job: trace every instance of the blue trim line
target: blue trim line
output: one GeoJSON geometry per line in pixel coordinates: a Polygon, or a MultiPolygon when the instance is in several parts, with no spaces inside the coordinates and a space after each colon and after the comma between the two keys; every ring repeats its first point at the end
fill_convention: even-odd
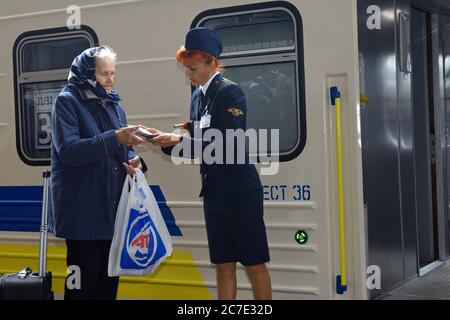
{"type": "Polygon", "coordinates": [[[169,231],[172,236],[182,236],[182,234],[180,228],[176,225],[176,221],[171,210],[167,205],[166,200],[161,189],[158,185],[151,185],[150,187],[157,201],[162,215],[165,221],[169,231]]]}
{"type": "MultiPolygon", "coordinates": [[[[0,186],[0,231],[39,232],[42,207],[42,186],[0,186]]],[[[166,200],[160,187],[156,185],[150,187],[158,203],[160,209],[169,231],[172,236],[182,236],[182,232],[176,224],[175,218],[171,210],[167,205],[166,200]]]]}

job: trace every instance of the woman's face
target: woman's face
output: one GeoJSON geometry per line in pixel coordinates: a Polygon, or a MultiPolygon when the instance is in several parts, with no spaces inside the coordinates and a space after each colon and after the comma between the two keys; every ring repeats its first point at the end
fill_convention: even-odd
{"type": "Polygon", "coordinates": [[[116,60],[109,58],[99,59],[96,62],[96,80],[105,90],[108,95],[111,93],[113,86],[115,74],[115,70],[116,60]]]}
{"type": "Polygon", "coordinates": [[[197,64],[187,64],[184,66],[185,68],[186,77],[190,80],[193,86],[197,87],[206,83],[215,72],[215,67],[213,63],[210,64],[206,64],[202,62],[201,62],[197,64]]]}

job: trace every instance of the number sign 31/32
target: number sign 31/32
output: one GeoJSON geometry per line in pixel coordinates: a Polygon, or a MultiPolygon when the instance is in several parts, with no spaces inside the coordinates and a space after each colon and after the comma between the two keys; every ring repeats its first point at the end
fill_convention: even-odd
{"type": "Polygon", "coordinates": [[[36,90],[34,93],[35,127],[35,145],[36,149],[50,149],[50,131],[51,113],[53,106],[54,101],[61,90],[62,89],[44,89],[40,90],[36,90]]]}

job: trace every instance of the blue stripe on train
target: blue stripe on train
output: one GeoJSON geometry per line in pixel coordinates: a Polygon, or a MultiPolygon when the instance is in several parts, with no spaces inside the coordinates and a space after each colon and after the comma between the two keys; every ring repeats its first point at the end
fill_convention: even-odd
{"type": "MultiPolygon", "coordinates": [[[[40,224],[42,205],[42,186],[0,186],[0,231],[23,231],[38,232],[40,229],[40,224]]],[[[182,236],[181,231],[177,225],[171,210],[166,204],[166,200],[159,186],[149,186],[154,194],[169,231],[172,236],[182,236]]]]}

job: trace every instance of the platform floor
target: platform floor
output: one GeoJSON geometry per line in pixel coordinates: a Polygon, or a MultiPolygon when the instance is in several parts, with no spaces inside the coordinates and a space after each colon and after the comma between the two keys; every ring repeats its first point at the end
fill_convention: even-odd
{"type": "Polygon", "coordinates": [[[431,271],[419,278],[414,279],[406,283],[399,288],[394,290],[384,297],[382,300],[450,300],[450,260],[442,265],[431,271]]]}

